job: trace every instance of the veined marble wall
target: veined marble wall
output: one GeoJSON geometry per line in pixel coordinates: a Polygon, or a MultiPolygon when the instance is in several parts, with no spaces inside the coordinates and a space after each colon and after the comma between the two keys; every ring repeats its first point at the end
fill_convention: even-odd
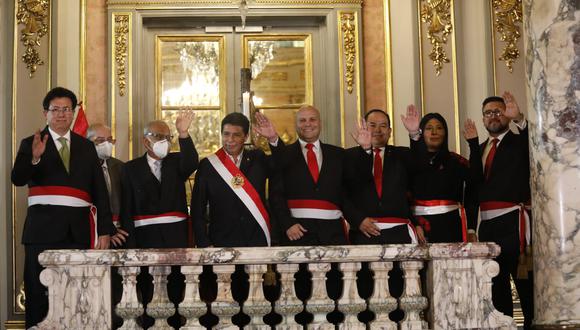
{"type": "Polygon", "coordinates": [[[526,0],[524,4],[526,47],[526,70],[530,116],[531,162],[533,222],[535,290],[535,314],[534,323],[540,326],[580,327],[580,191],[580,43],[580,4],[573,0],[526,0]]]}

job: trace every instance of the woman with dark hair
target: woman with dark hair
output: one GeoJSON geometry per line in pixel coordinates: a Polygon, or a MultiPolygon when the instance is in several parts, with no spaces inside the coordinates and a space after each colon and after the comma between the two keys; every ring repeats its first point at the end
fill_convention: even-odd
{"type": "Polygon", "coordinates": [[[430,113],[426,115],[419,121],[419,112],[413,104],[407,107],[407,116],[401,116],[404,125],[410,134],[413,165],[411,184],[413,212],[423,230],[427,241],[432,243],[451,242],[467,242],[467,226],[464,208],[465,192],[469,190],[469,186],[483,179],[483,170],[481,164],[477,132],[474,122],[468,119],[465,123],[463,133],[469,145],[470,151],[470,161],[448,149],[448,128],[445,119],[438,113],[430,113]]]}

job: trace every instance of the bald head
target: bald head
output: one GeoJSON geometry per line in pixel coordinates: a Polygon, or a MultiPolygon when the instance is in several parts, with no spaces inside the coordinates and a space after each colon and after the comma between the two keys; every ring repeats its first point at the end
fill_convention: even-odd
{"type": "Polygon", "coordinates": [[[303,141],[311,143],[317,141],[319,137],[321,129],[321,123],[320,114],[317,108],[311,105],[303,105],[298,111],[296,115],[296,130],[299,137],[303,141]]]}

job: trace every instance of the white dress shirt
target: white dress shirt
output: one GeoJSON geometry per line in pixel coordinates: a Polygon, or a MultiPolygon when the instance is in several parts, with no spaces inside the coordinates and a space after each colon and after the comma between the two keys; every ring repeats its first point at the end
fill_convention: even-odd
{"type": "Polygon", "coordinates": [[[59,152],[62,147],[62,146],[61,142],[58,139],[62,137],[64,137],[67,141],[67,143],[70,151],[71,134],[69,129],[66,134],[62,136],[61,136],[49,127],[48,130],[50,134],[57,149],[59,152]]]}
{"type": "Polygon", "coordinates": [[[148,164],[152,173],[156,177],[159,182],[161,182],[161,174],[162,160],[157,160],[152,157],[147,153],[146,155],[148,164]]]}

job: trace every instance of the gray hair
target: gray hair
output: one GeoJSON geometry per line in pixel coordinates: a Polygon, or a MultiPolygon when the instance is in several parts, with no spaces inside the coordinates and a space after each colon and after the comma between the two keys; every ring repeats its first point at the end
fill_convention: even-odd
{"type": "Polygon", "coordinates": [[[162,120],[154,120],[152,121],[151,121],[145,126],[143,130],[143,134],[144,136],[148,136],[151,132],[152,125],[153,126],[159,124],[161,124],[167,126],[167,124],[162,120]]]}
{"type": "Polygon", "coordinates": [[[96,136],[96,133],[97,129],[101,128],[105,128],[109,130],[112,130],[107,125],[100,123],[96,123],[91,125],[90,125],[87,130],[87,134],[86,138],[92,141],[96,136]]]}

